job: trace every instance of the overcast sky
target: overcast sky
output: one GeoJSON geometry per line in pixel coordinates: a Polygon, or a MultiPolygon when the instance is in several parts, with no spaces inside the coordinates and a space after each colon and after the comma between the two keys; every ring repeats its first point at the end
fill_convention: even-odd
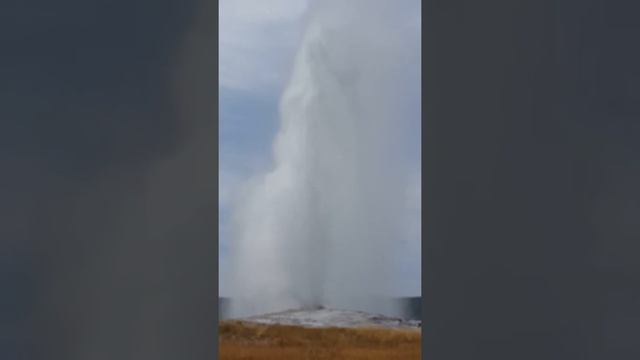
{"type": "MultiPolygon", "coordinates": [[[[219,7],[219,88],[220,140],[219,145],[220,281],[220,296],[229,296],[226,275],[228,264],[229,232],[228,219],[235,189],[250,176],[269,167],[272,163],[271,145],[278,128],[278,100],[288,80],[296,50],[304,30],[306,11],[310,2],[305,0],[221,0],[219,7]]],[[[414,46],[409,53],[414,55],[408,62],[415,71],[415,77],[411,81],[415,89],[411,108],[403,116],[411,117],[406,154],[414,165],[407,186],[407,206],[414,210],[414,216],[407,220],[406,232],[398,243],[404,266],[400,271],[396,289],[397,295],[420,295],[420,289],[420,90],[420,2],[416,0],[398,0],[398,10],[408,15],[408,43],[414,46]]]]}

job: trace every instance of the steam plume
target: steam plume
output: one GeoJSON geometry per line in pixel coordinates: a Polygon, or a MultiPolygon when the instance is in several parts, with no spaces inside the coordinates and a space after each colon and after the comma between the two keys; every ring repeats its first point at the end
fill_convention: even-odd
{"type": "Polygon", "coordinates": [[[233,303],[230,310],[233,317],[314,305],[386,312],[395,311],[392,304],[379,299],[389,297],[394,267],[394,243],[400,237],[403,214],[403,194],[407,170],[401,155],[402,121],[397,115],[401,112],[403,94],[401,77],[402,33],[393,1],[378,0],[374,1],[325,1],[312,4],[305,33],[296,58],[293,72],[280,104],[280,129],[274,142],[274,168],[269,172],[255,177],[248,182],[235,207],[233,246],[233,303]]]}

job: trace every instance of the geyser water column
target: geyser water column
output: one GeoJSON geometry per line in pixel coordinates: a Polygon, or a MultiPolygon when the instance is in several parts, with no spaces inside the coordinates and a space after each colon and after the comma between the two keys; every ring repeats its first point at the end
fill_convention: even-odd
{"type": "Polygon", "coordinates": [[[396,312],[391,301],[391,285],[397,275],[394,251],[397,242],[403,235],[405,190],[408,171],[403,149],[403,91],[405,45],[403,41],[407,14],[399,10],[403,1],[381,0],[330,0],[311,3],[307,27],[296,56],[293,72],[280,104],[280,128],[274,143],[274,169],[250,179],[235,203],[232,250],[232,291],[231,316],[242,316],[316,305],[365,311],[396,312]]]}

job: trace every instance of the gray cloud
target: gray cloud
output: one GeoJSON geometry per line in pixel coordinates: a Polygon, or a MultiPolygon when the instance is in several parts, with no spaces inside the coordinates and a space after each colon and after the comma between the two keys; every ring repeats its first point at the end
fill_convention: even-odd
{"type": "Polygon", "coordinates": [[[220,61],[219,65],[220,79],[220,86],[254,92],[262,92],[280,88],[285,80],[289,76],[288,69],[303,26],[303,20],[307,4],[307,0],[279,0],[266,2],[257,0],[222,0],[220,4],[220,28],[219,45],[220,61]]]}

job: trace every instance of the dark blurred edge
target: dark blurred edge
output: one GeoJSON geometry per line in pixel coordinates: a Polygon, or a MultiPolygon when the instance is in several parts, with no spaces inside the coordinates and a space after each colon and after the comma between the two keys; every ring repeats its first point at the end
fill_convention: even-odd
{"type": "Polygon", "coordinates": [[[4,0],[0,6],[0,360],[179,359],[217,359],[217,296],[218,285],[217,202],[218,143],[217,122],[217,0],[158,1],[154,0],[4,0]]]}
{"type": "Polygon", "coordinates": [[[627,0],[487,0],[428,0],[423,2],[423,248],[423,357],[430,360],[467,359],[565,360],[570,359],[640,359],[640,246],[639,209],[640,97],[640,49],[636,44],[640,35],[639,2],[627,0]]]}

